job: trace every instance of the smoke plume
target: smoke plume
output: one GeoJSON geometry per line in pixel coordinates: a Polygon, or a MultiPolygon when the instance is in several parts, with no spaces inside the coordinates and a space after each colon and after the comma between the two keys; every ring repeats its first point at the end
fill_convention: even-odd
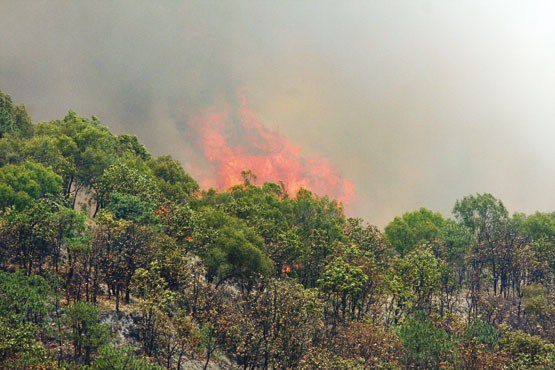
{"type": "MultiPolygon", "coordinates": [[[[257,156],[261,151],[277,162],[277,153],[287,153],[300,171],[329,172],[337,184],[316,189],[340,197],[347,192],[349,178],[358,196],[347,209],[350,216],[360,216],[381,227],[399,214],[424,206],[449,215],[454,202],[469,193],[490,192],[504,201],[511,211],[555,210],[555,124],[555,68],[555,2],[498,0],[478,3],[437,0],[393,1],[261,1],[239,0],[217,1],[37,1],[0,1],[0,89],[11,95],[15,102],[24,103],[35,121],[62,118],[70,108],[85,116],[96,115],[114,131],[135,134],[156,154],[170,154],[179,159],[193,176],[203,180],[231,169],[216,157],[211,162],[199,141],[213,129],[198,120],[211,114],[221,114],[220,126],[244,128],[244,133],[260,133],[247,148],[241,135],[221,133],[231,157],[244,159],[261,180],[266,168],[257,156]],[[276,151],[257,148],[266,134],[278,143],[276,151]],[[239,90],[249,103],[251,114],[243,114],[239,90]],[[264,123],[251,131],[249,122],[264,123]]],[[[276,177],[288,177],[288,173],[275,169],[276,177]]]]}

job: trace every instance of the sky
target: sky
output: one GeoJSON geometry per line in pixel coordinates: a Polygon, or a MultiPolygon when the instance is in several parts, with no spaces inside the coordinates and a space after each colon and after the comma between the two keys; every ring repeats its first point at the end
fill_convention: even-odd
{"type": "Polygon", "coordinates": [[[555,1],[452,1],[448,0],[362,1],[238,1],[35,1],[0,1],[0,89],[27,108],[34,121],[60,119],[71,109],[84,116],[96,115],[115,132],[137,135],[155,155],[172,154],[192,175],[203,176],[206,161],[196,146],[188,123],[204,111],[235,104],[243,98],[262,123],[302,148],[302,155],[327,157],[341,176],[353,182],[357,199],[345,208],[348,214],[382,227],[401,214],[424,206],[449,216],[455,201],[469,194],[489,192],[504,202],[510,212],[555,211],[555,1]]]}

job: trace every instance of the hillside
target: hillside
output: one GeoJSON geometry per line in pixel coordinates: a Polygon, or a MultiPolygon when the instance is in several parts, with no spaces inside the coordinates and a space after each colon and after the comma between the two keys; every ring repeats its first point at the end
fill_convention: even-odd
{"type": "Polygon", "coordinates": [[[2,369],[551,369],[555,368],[555,213],[509,214],[502,201],[489,194],[466,195],[455,203],[451,219],[424,208],[394,218],[383,231],[344,214],[341,203],[305,188],[289,195],[283,183],[260,183],[247,167],[241,174],[243,182],[223,191],[201,188],[178,161],[168,156],[153,157],[134,135],[115,135],[95,117],[85,118],[71,111],[62,119],[34,124],[23,106],[15,105],[9,96],[0,92],[0,363],[2,369]]]}

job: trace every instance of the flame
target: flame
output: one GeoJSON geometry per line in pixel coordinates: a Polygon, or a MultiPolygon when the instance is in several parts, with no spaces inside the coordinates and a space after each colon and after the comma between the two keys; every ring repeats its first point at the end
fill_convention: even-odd
{"type": "Polygon", "coordinates": [[[244,98],[239,107],[234,109],[227,106],[221,111],[208,111],[191,119],[190,125],[196,132],[199,145],[206,159],[215,166],[215,178],[201,179],[201,184],[206,187],[216,187],[222,190],[243,182],[242,171],[251,170],[259,180],[266,182],[283,182],[289,194],[296,194],[300,188],[308,189],[320,195],[327,195],[348,205],[354,200],[354,185],[348,180],[340,177],[330,161],[320,156],[303,157],[301,147],[290,143],[286,137],[264,126],[248,106],[244,98]]]}

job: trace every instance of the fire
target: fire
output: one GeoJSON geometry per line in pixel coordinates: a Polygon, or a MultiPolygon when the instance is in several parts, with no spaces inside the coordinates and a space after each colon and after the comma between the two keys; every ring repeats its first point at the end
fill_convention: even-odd
{"type": "Polygon", "coordinates": [[[214,165],[216,178],[201,180],[203,186],[225,189],[243,182],[242,171],[251,170],[260,181],[283,182],[289,194],[296,194],[300,188],[308,189],[320,195],[326,195],[339,200],[345,204],[351,203],[354,198],[354,185],[348,180],[340,177],[330,161],[320,156],[303,157],[301,147],[291,143],[282,135],[264,126],[247,105],[244,99],[237,110],[228,106],[222,111],[210,111],[191,119],[190,126],[197,132],[198,144],[207,160],[214,165]]]}

